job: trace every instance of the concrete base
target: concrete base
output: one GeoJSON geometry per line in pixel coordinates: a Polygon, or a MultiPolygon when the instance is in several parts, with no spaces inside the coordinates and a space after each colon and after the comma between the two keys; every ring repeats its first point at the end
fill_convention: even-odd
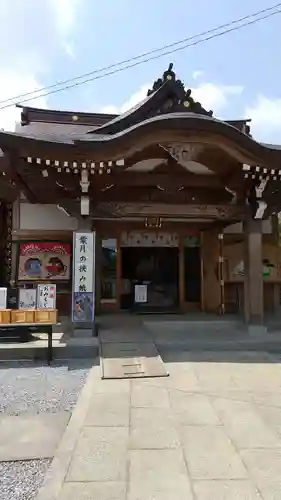
{"type": "Polygon", "coordinates": [[[250,336],[257,337],[263,336],[267,334],[267,327],[264,325],[248,325],[248,332],[250,336]]]}
{"type": "Polygon", "coordinates": [[[0,462],[7,461],[28,460],[46,458],[53,458],[57,447],[63,433],[68,423],[70,416],[68,412],[54,414],[25,415],[15,416],[2,416],[0,420],[0,462]]]}
{"type": "Polygon", "coordinates": [[[94,335],[93,329],[91,328],[75,328],[73,331],[73,337],[78,338],[86,338],[93,337],[94,335]]]}

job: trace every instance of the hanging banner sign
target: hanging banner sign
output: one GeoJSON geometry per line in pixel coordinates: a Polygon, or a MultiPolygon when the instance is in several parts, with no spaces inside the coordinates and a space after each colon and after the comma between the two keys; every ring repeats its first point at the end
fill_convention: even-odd
{"type": "Polygon", "coordinates": [[[135,285],[135,303],[146,303],[147,301],[147,285],[135,285]]]}
{"type": "Polygon", "coordinates": [[[56,285],[54,284],[39,284],[37,288],[37,308],[40,309],[56,309],[56,285]]]}
{"type": "Polygon", "coordinates": [[[89,323],[94,321],[94,310],[95,288],[95,233],[91,232],[79,232],[79,231],[74,234],[73,247],[74,254],[73,258],[72,307],[72,323],[89,323]]]}

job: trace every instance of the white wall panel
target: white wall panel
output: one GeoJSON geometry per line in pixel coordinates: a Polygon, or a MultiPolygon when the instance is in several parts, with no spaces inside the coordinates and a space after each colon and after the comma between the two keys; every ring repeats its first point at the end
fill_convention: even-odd
{"type": "Polygon", "coordinates": [[[33,204],[25,203],[21,203],[20,208],[20,230],[52,230],[56,231],[61,230],[76,230],[78,227],[78,223],[76,218],[68,216],[60,210],[55,205],[33,204]]]}

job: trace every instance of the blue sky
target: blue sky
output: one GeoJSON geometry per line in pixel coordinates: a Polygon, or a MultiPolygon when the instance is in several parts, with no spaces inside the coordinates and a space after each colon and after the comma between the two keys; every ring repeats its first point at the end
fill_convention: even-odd
{"type": "MultiPolygon", "coordinates": [[[[105,66],[212,28],[274,4],[274,0],[201,0],[191,2],[187,0],[170,1],[166,0],[99,0],[1,0],[0,19],[1,29],[0,38],[2,50],[0,56],[0,100],[72,77],[105,66]]],[[[281,72],[280,57],[281,35],[281,14],[254,25],[123,72],[76,88],[32,101],[28,105],[77,111],[112,111],[121,112],[144,97],[147,87],[162,74],[170,62],[174,62],[174,70],[187,86],[193,88],[195,96],[205,107],[213,109],[215,116],[231,119],[249,117],[253,119],[252,132],[258,140],[281,143],[281,72]]],[[[0,111],[0,128],[13,129],[18,113],[13,107],[0,111]]]]}

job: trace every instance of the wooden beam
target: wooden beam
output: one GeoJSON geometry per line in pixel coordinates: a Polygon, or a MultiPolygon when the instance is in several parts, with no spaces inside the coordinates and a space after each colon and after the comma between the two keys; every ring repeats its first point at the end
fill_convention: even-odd
{"type": "Polygon", "coordinates": [[[186,203],[193,204],[201,204],[206,205],[225,204],[231,202],[232,196],[227,191],[222,189],[210,190],[206,188],[191,188],[176,190],[163,190],[153,187],[149,187],[145,188],[141,187],[122,188],[113,186],[113,187],[104,191],[98,190],[94,190],[90,191],[91,198],[100,202],[102,201],[127,202],[141,201],[146,202],[162,202],[170,204],[186,203]]]}
{"type": "Polygon", "coordinates": [[[175,188],[183,186],[192,187],[201,187],[216,188],[224,186],[218,177],[211,175],[199,175],[186,173],[185,175],[173,175],[173,172],[162,174],[131,172],[126,171],[115,175],[114,173],[106,175],[94,175],[91,179],[91,184],[94,186],[104,186],[114,184],[121,186],[144,186],[142,187],[151,186],[155,186],[159,185],[163,187],[175,187],[175,188]]]}
{"type": "Polygon", "coordinates": [[[19,174],[18,170],[23,160],[20,159],[15,152],[11,152],[9,156],[8,170],[10,178],[14,181],[18,188],[20,192],[23,192],[30,203],[38,203],[38,200],[33,190],[31,190],[29,186],[23,177],[19,174]]]}

